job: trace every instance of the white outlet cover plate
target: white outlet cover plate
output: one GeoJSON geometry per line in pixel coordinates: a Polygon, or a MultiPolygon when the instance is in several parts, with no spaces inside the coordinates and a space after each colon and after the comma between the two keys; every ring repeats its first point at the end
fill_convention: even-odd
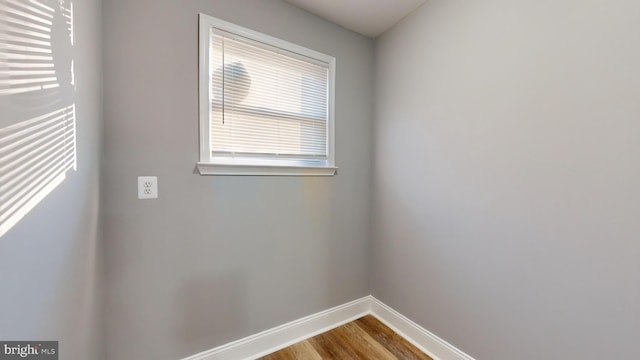
{"type": "Polygon", "coordinates": [[[158,198],[158,184],[156,176],[138,176],[138,199],[154,199],[158,198]]]}

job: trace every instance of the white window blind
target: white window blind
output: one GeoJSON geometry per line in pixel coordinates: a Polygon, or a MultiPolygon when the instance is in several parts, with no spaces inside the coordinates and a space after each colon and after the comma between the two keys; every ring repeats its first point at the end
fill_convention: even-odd
{"type": "Polygon", "coordinates": [[[260,156],[303,159],[328,159],[328,92],[329,64],[215,29],[211,29],[210,63],[211,85],[210,97],[211,111],[211,150],[214,156],[260,156]]]}
{"type": "Polygon", "coordinates": [[[277,175],[300,176],[331,176],[336,174],[335,157],[335,118],[334,114],[335,58],[331,56],[200,13],[199,50],[200,90],[200,157],[198,168],[202,175],[277,175]]]}

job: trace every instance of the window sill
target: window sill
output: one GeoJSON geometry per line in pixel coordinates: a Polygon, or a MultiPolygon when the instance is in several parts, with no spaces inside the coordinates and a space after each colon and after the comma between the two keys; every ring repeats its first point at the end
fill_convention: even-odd
{"type": "Polygon", "coordinates": [[[200,175],[215,175],[238,176],[334,176],[338,168],[334,166],[315,166],[293,165],[267,164],[241,164],[219,163],[214,163],[198,162],[197,167],[200,175]]]}

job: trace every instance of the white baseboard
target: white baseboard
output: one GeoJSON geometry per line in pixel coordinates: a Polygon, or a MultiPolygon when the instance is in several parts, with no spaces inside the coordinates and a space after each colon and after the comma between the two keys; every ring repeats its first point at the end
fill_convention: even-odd
{"type": "Polygon", "coordinates": [[[323,311],[250,336],[189,357],[182,360],[225,360],[254,359],[271,353],[342,325],[368,314],[370,307],[370,297],[366,297],[323,311]]]}
{"type": "Polygon", "coordinates": [[[473,358],[437,336],[422,327],[401,314],[375,298],[371,296],[371,313],[382,322],[401,336],[430,356],[435,360],[474,360],[473,358]]]}
{"type": "Polygon", "coordinates": [[[372,296],[368,296],[312,315],[311,315],[259,333],[200,353],[181,360],[222,360],[255,359],[327,331],[369,314],[373,315],[403,337],[429,355],[435,360],[474,360],[473,358],[415,323],[372,296]]]}

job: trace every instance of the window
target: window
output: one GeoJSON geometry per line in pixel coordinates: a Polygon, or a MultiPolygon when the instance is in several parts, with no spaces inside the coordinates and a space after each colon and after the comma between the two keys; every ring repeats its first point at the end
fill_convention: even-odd
{"type": "Polygon", "coordinates": [[[335,175],[333,96],[335,65],[334,58],[200,13],[200,159],[198,166],[200,173],[206,175],[335,175]]]}

